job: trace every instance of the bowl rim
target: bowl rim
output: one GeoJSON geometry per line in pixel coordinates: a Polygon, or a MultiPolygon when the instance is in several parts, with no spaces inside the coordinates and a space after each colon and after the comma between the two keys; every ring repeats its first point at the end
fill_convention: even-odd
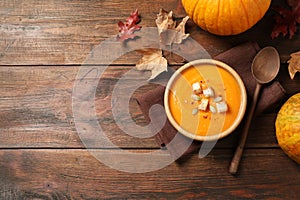
{"type": "Polygon", "coordinates": [[[243,82],[239,74],[231,67],[225,63],[224,62],[212,59],[199,59],[187,63],[182,66],[178,69],[176,70],[167,83],[166,88],[164,94],[164,105],[166,114],[168,119],[175,129],[182,134],[188,137],[189,138],[200,141],[211,141],[220,139],[228,135],[234,131],[240,123],[242,120],[245,114],[247,103],[247,95],[245,87],[243,82]],[[236,118],[232,125],[227,129],[224,131],[217,134],[206,136],[202,136],[191,133],[182,128],[175,120],[172,115],[170,109],[168,102],[169,102],[169,98],[170,88],[174,81],[177,76],[184,70],[190,67],[198,65],[205,65],[203,64],[214,65],[220,67],[228,71],[235,79],[240,87],[241,93],[242,99],[241,97],[241,102],[240,109],[236,118]]]}

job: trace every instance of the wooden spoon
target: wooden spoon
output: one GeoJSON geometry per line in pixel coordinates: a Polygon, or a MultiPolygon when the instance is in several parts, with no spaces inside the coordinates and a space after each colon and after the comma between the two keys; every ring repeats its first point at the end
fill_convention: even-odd
{"type": "Polygon", "coordinates": [[[266,47],[261,49],[255,57],[252,63],[251,70],[253,76],[257,82],[253,97],[252,104],[243,128],[243,132],[241,133],[239,143],[237,147],[229,168],[229,172],[232,174],[236,174],[238,170],[239,165],[242,155],[248,134],[251,123],[253,117],[257,102],[260,90],[263,84],[269,83],[271,81],[276,77],[279,71],[280,65],[280,60],[279,55],[277,51],[274,47],[266,47]]]}

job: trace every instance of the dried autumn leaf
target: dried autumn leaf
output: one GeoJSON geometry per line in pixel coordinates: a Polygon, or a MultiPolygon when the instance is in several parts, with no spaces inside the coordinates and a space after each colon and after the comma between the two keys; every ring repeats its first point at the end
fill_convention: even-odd
{"type": "Polygon", "coordinates": [[[138,14],[138,10],[136,9],[126,20],[126,22],[124,23],[121,21],[120,20],[118,24],[119,28],[119,32],[118,37],[117,36],[118,41],[122,42],[128,39],[132,39],[136,37],[137,36],[133,33],[136,31],[140,30],[141,28],[141,26],[137,25],[140,21],[139,15],[138,14]]]}
{"type": "Polygon", "coordinates": [[[172,11],[168,12],[163,9],[162,8],[157,16],[156,23],[161,42],[166,45],[179,44],[189,36],[190,35],[185,33],[185,25],[189,17],[187,16],[183,19],[177,27],[176,28],[176,23],[173,19],[173,13],[172,11]]]}
{"type": "Polygon", "coordinates": [[[291,58],[288,62],[289,64],[288,68],[290,77],[292,78],[290,79],[294,79],[295,74],[298,72],[300,72],[300,51],[298,52],[296,52],[291,54],[291,58]]]}
{"type": "Polygon", "coordinates": [[[139,70],[151,70],[151,75],[150,79],[153,79],[163,72],[166,71],[167,71],[167,65],[168,67],[167,61],[162,55],[162,50],[158,49],[148,49],[144,50],[139,50],[139,52],[143,55],[136,65],[136,68],[139,70]]]}
{"type": "Polygon", "coordinates": [[[293,37],[297,29],[297,23],[300,23],[300,0],[286,0],[287,4],[289,5],[290,9],[287,9],[281,6],[274,9],[278,14],[274,17],[275,23],[271,35],[272,39],[277,37],[281,34],[285,37],[288,33],[290,39],[293,37]]]}
{"type": "Polygon", "coordinates": [[[297,8],[295,7],[299,6],[299,0],[286,0],[287,3],[290,7],[297,8]]]}

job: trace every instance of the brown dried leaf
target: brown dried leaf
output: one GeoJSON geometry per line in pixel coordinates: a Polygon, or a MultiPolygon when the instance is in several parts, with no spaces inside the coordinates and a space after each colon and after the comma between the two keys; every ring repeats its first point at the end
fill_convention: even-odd
{"type": "Polygon", "coordinates": [[[175,29],[176,27],[176,23],[173,19],[173,11],[168,12],[163,9],[161,9],[159,13],[157,15],[156,24],[158,28],[159,32],[160,33],[166,31],[168,29],[175,29]]]}
{"type": "Polygon", "coordinates": [[[290,79],[294,79],[295,74],[298,72],[300,72],[300,51],[298,52],[296,52],[291,54],[291,58],[288,62],[289,64],[288,68],[290,77],[292,78],[290,79]]]}
{"type": "Polygon", "coordinates": [[[185,25],[189,17],[187,16],[183,19],[177,27],[176,28],[176,23],[173,19],[173,13],[172,11],[168,12],[162,9],[161,9],[158,15],[157,16],[156,23],[161,42],[166,45],[179,44],[189,36],[190,35],[185,33],[185,25]]]}
{"type": "Polygon", "coordinates": [[[158,49],[147,49],[145,50],[138,50],[138,52],[142,53],[143,57],[140,59],[136,65],[136,68],[139,70],[151,70],[152,76],[151,74],[150,80],[153,79],[163,72],[166,71],[167,71],[167,65],[168,67],[167,61],[162,55],[162,50],[158,49]]]}

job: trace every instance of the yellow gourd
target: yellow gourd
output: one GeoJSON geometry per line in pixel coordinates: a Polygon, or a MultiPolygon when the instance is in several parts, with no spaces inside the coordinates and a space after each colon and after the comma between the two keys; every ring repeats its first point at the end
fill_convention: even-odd
{"type": "Polygon", "coordinates": [[[271,0],[210,0],[182,0],[182,4],[188,16],[198,25],[203,29],[217,35],[235,35],[243,32],[249,29],[254,25],[264,16],[270,5],[271,0]]]}
{"type": "Polygon", "coordinates": [[[279,145],[287,155],[298,163],[300,164],[300,93],[297,93],[288,99],[281,108],[279,112],[278,113],[275,124],[276,130],[276,135],[279,145]]]}

